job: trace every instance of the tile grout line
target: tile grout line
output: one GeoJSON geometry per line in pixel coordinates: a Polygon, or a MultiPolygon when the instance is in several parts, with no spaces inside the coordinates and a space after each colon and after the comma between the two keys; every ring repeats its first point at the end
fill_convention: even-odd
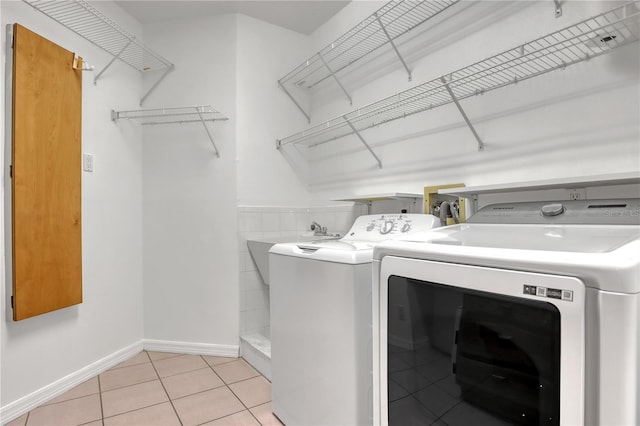
{"type": "MultiPolygon", "coordinates": [[[[229,384],[214,370],[214,366],[210,364],[200,355],[199,355],[207,364],[214,374],[222,381],[223,385],[213,389],[218,389],[224,387],[230,392],[234,395],[244,408],[245,409],[214,419],[208,420],[195,426],[199,426],[210,422],[215,421],[229,417],[242,412],[247,411],[261,426],[262,424],[253,414],[240,398],[233,391],[229,386],[229,384]]],[[[212,390],[212,389],[207,389],[193,394],[182,397],[183,398],[212,390]]],[[[233,361],[229,361],[228,363],[236,361],[242,359],[240,356],[233,361]]],[[[243,381],[251,379],[252,378],[241,380],[233,383],[239,383],[243,381]]],[[[227,363],[221,363],[220,366],[227,363]]]]}
{"type": "MultiPolygon", "coordinates": [[[[233,390],[225,381],[226,386],[229,390],[241,403],[249,413],[258,423],[258,424],[263,425],[260,421],[254,414],[251,410],[233,390]]],[[[251,380],[257,377],[262,377],[266,380],[258,371],[259,375],[255,376],[232,383],[233,384],[240,383],[246,381],[251,380]]],[[[246,363],[250,365],[244,358],[240,357],[237,359],[242,359],[246,363]]],[[[270,396],[269,401],[265,402],[265,404],[272,401],[270,396]]],[[[261,405],[263,404],[258,404],[256,407],[261,405]]]]}
{"type": "Polygon", "coordinates": [[[110,392],[118,390],[125,389],[125,388],[139,385],[147,383],[149,383],[156,380],[160,380],[159,376],[157,378],[146,380],[139,382],[126,385],[110,389],[104,391],[104,393],[110,392]]]}
{"type": "Polygon", "coordinates": [[[100,378],[100,374],[99,374],[95,377],[97,377],[98,385],[99,397],[100,401],[101,419],[102,425],[104,426],[104,412],[102,394],[100,378]]]}
{"type": "Polygon", "coordinates": [[[112,418],[127,414],[137,412],[135,411],[140,411],[145,409],[158,406],[163,404],[167,402],[165,401],[161,402],[160,402],[147,406],[138,408],[111,415],[102,419],[104,425],[104,420],[107,419],[112,419],[112,418]]]}
{"type": "MultiPolygon", "coordinates": [[[[246,409],[242,411],[247,411],[258,423],[258,424],[262,425],[262,424],[253,413],[250,409],[232,389],[227,384],[227,387],[232,394],[236,397],[245,408],[246,409]]],[[[237,382],[235,383],[240,383],[241,381],[237,382]]],[[[247,379],[245,380],[249,380],[251,379],[247,379]]]]}
{"type": "Polygon", "coordinates": [[[147,354],[151,362],[153,368],[163,389],[174,412],[181,426],[183,426],[183,424],[182,420],[175,407],[173,403],[173,401],[168,393],[164,384],[159,374],[153,361],[147,352],[147,354]]]}

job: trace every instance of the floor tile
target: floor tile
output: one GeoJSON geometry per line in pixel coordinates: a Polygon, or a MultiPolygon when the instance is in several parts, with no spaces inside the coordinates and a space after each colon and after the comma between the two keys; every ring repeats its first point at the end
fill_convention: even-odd
{"type": "Polygon", "coordinates": [[[243,405],[226,386],[215,389],[178,399],[173,401],[174,406],[184,426],[197,425],[224,417],[245,410],[243,405]]]}
{"type": "Polygon", "coordinates": [[[211,366],[222,364],[234,361],[236,361],[239,359],[236,357],[227,357],[209,356],[203,355],[202,358],[211,366]]]}
{"type": "Polygon", "coordinates": [[[164,403],[118,415],[113,417],[104,418],[104,426],[156,426],[160,425],[165,426],[180,426],[180,422],[170,402],[164,403]]]}
{"type": "Polygon", "coordinates": [[[388,398],[389,402],[395,401],[404,398],[410,394],[403,388],[392,380],[389,380],[387,384],[388,388],[388,398]]]}
{"type": "Polygon", "coordinates": [[[248,410],[246,410],[241,412],[210,422],[204,424],[203,426],[260,426],[260,424],[248,410]]]}
{"type": "Polygon", "coordinates": [[[208,367],[206,368],[163,378],[162,381],[170,399],[175,399],[222,386],[224,386],[224,382],[208,367]]]}
{"type": "Polygon", "coordinates": [[[229,387],[245,406],[249,408],[257,406],[271,401],[271,384],[263,377],[259,376],[250,379],[230,384],[229,387]]]}
{"type": "Polygon", "coordinates": [[[99,378],[95,377],[80,384],[59,396],[43,404],[43,405],[47,405],[69,400],[81,397],[87,396],[95,394],[99,394],[100,391],[98,383],[98,379],[99,378]]]}
{"type": "Polygon", "coordinates": [[[28,413],[27,413],[13,420],[5,425],[6,426],[23,426],[26,424],[28,413]]]}
{"type": "Polygon", "coordinates": [[[69,426],[87,423],[101,419],[102,417],[99,395],[91,395],[84,397],[49,405],[38,407],[29,413],[28,426],[48,425],[64,425],[69,426]]]}
{"type": "Polygon", "coordinates": [[[273,415],[272,410],[271,404],[270,402],[250,409],[253,415],[257,418],[261,425],[266,426],[281,426],[283,425],[276,416],[273,415]]]}
{"type": "Polygon", "coordinates": [[[93,422],[83,424],[80,426],[103,426],[103,422],[102,420],[98,420],[93,422]]]}
{"type": "Polygon", "coordinates": [[[207,367],[208,365],[199,355],[183,355],[159,360],[153,362],[159,376],[162,378],[207,367]]]}
{"type": "Polygon", "coordinates": [[[231,362],[213,366],[214,371],[228,384],[255,377],[261,375],[243,359],[238,359],[238,360],[231,362]]]}
{"type": "MultiPolygon", "coordinates": [[[[418,426],[429,425],[436,421],[437,417],[423,406],[416,399],[411,396],[389,403],[389,424],[393,424],[405,426],[418,426]]],[[[469,425],[473,425],[475,423],[469,423],[469,425]]]]}
{"type": "Polygon", "coordinates": [[[475,426],[506,426],[511,423],[508,422],[493,416],[488,413],[469,404],[462,402],[456,406],[442,417],[442,421],[446,424],[455,426],[472,424],[475,426]]]}
{"type": "Polygon", "coordinates": [[[430,411],[440,417],[461,401],[448,395],[445,391],[434,385],[420,391],[415,394],[415,397],[430,411]]]}
{"type": "Polygon", "coordinates": [[[392,373],[390,376],[392,380],[404,389],[410,393],[414,393],[429,386],[431,383],[431,381],[427,379],[415,370],[414,369],[410,369],[392,373]]]}
{"type": "Polygon", "coordinates": [[[184,354],[166,352],[162,352],[146,351],[149,357],[152,361],[155,361],[172,357],[180,356],[184,354]]]}
{"type": "Polygon", "coordinates": [[[104,416],[109,417],[130,411],[139,409],[160,403],[168,401],[167,395],[160,381],[157,380],[130,386],[102,393],[103,408],[104,416]]]}
{"type": "Polygon", "coordinates": [[[100,375],[100,388],[102,392],[150,381],[158,379],[155,369],[151,363],[145,363],[141,364],[108,370],[100,375]]]}
{"type": "Polygon", "coordinates": [[[122,362],[111,368],[112,369],[131,366],[150,362],[150,359],[146,351],[142,351],[136,355],[122,362]]]}

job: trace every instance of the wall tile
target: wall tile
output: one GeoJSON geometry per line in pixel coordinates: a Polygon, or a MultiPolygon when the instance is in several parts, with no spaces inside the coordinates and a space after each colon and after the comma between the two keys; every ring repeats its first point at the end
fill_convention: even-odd
{"type": "Polygon", "coordinates": [[[243,272],[256,271],[257,267],[251,255],[251,253],[247,251],[243,253],[244,255],[241,260],[242,260],[243,264],[243,272]]]}
{"type": "Polygon", "coordinates": [[[336,212],[335,215],[335,230],[340,232],[344,234],[349,230],[352,225],[354,220],[354,216],[352,212],[336,212]]]}
{"type": "Polygon", "coordinates": [[[295,211],[286,211],[280,213],[280,230],[288,232],[295,232],[297,229],[297,216],[295,211]]]}
{"type": "Polygon", "coordinates": [[[245,276],[245,291],[255,290],[260,289],[265,285],[262,280],[262,279],[257,271],[248,271],[243,273],[245,276]]]}
{"type": "MultiPolygon", "coordinates": [[[[248,231],[244,233],[245,240],[250,240],[262,239],[264,235],[262,231],[248,231]]],[[[246,241],[245,242],[245,247],[246,245],[246,241]]]]}
{"type": "Polygon", "coordinates": [[[240,246],[240,334],[258,333],[270,336],[270,313],[269,287],[264,284],[248,251],[246,240],[255,239],[265,239],[273,237],[291,236],[293,240],[304,232],[310,232],[309,226],[313,220],[328,228],[329,232],[347,232],[356,217],[362,214],[366,214],[366,205],[340,205],[336,206],[298,207],[244,206],[239,207],[239,226],[238,239],[240,246]]]}
{"type": "Polygon", "coordinates": [[[262,232],[280,232],[280,213],[271,211],[272,212],[262,212],[262,232]]]}
{"type": "Polygon", "coordinates": [[[245,228],[244,229],[245,232],[259,232],[263,231],[263,225],[262,221],[263,217],[261,212],[245,212],[244,215],[244,224],[245,228]]]}
{"type": "Polygon", "coordinates": [[[266,307],[265,298],[266,300],[267,295],[265,295],[265,291],[262,289],[257,290],[249,290],[245,292],[246,296],[246,310],[265,309],[266,307]]]}
{"type": "Polygon", "coordinates": [[[309,211],[305,209],[305,211],[300,211],[296,213],[296,230],[299,232],[304,232],[309,231],[309,226],[311,222],[310,217],[309,211]]]}

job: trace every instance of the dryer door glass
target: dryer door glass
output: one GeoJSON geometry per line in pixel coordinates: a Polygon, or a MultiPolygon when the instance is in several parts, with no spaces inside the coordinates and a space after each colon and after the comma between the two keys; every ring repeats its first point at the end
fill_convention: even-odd
{"type": "Polygon", "coordinates": [[[388,290],[387,369],[389,425],[428,424],[438,421],[451,425],[488,424],[559,425],[560,409],[560,312],[550,303],[442,285],[434,283],[393,276],[389,280],[388,290]]]}

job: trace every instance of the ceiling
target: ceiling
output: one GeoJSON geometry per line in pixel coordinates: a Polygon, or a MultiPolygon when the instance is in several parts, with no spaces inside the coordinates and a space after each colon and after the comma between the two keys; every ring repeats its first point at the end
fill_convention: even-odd
{"type": "Polygon", "coordinates": [[[206,0],[197,1],[185,0],[119,0],[117,4],[141,23],[144,24],[175,19],[235,13],[240,13],[304,34],[310,34],[348,4],[351,0],[242,0],[228,1],[206,0]]]}

